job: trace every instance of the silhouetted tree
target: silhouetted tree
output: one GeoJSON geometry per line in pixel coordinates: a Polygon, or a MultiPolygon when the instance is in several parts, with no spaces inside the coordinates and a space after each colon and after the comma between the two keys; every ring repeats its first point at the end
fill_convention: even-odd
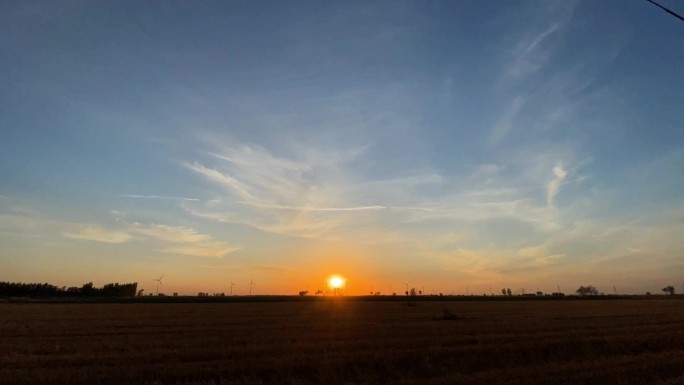
{"type": "Polygon", "coordinates": [[[96,296],[111,297],[134,297],[137,292],[137,283],[122,284],[116,283],[110,283],[105,285],[100,289],[92,288],[92,295],[96,296]]]}
{"type": "Polygon", "coordinates": [[[501,291],[503,296],[504,295],[505,297],[506,293],[506,289],[504,287],[501,291]]]}
{"type": "Polygon", "coordinates": [[[670,295],[674,295],[675,293],[675,288],[672,286],[668,286],[664,288],[663,287],[662,291],[670,295]]]}
{"type": "Polygon", "coordinates": [[[581,296],[593,295],[597,295],[598,294],[598,290],[593,286],[591,285],[587,285],[589,286],[580,286],[575,292],[581,296]]]}
{"type": "Polygon", "coordinates": [[[27,296],[48,297],[63,296],[66,292],[61,290],[57,287],[46,283],[27,283],[29,284],[14,282],[0,282],[0,296],[27,296]]]}
{"type": "Polygon", "coordinates": [[[93,291],[94,291],[92,282],[91,282],[84,284],[81,288],[81,295],[88,297],[93,295],[93,291]]]}
{"type": "Polygon", "coordinates": [[[102,296],[131,297],[136,295],[137,283],[127,284],[108,284],[101,288],[95,288],[91,282],[83,285],[81,288],[76,287],[62,288],[46,283],[41,284],[37,283],[0,282],[0,295],[5,297],[14,296],[41,297],[71,297],[94,296],[102,296]]]}
{"type": "Polygon", "coordinates": [[[417,294],[417,292],[415,288],[411,288],[410,291],[410,296],[416,296],[417,294]]]}
{"type": "Polygon", "coordinates": [[[507,293],[508,296],[512,296],[512,292],[510,288],[508,288],[506,289],[507,293]]]}

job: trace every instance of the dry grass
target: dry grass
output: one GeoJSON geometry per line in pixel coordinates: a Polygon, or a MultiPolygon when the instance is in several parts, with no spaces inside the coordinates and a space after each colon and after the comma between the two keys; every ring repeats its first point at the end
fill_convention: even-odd
{"type": "Polygon", "coordinates": [[[684,381],[684,300],[666,300],[498,302],[418,302],[413,307],[400,302],[325,300],[308,302],[184,304],[0,304],[0,384],[296,384],[319,383],[464,384],[606,384],[678,384],[684,381]]]}

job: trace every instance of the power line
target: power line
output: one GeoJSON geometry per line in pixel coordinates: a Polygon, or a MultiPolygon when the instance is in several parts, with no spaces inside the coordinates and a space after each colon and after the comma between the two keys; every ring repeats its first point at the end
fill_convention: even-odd
{"type": "Polygon", "coordinates": [[[682,21],[684,21],[684,17],[667,8],[652,0],[645,0],[660,8],[666,12],[681,20],[682,21]]]}

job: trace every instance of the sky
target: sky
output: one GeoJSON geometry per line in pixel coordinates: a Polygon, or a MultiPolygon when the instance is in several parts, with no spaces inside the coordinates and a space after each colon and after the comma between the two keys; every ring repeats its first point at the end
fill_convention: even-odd
{"type": "MultiPolygon", "coordinates": [[[[598,2],[594,1],[73,1],[0,1],[0,280],[79,286],[84,283],[135,282],[148,293],[156,291],[156,279],[163,275],[162,293],[230,292],[246,294],[253,279],[253,294],[291,294],[322,289],[331,273],[346,277],[348,294],[402,293],[410,286],[429,294],[486,294],[510,287],[514,293],[565,291],[591,284],[604,294],[658,292],[668,284],[684,292],[684,23],[645,1],[598,2]]],[[[682,14],[684,8],[675,0],[661,2],[682,14]]]]}

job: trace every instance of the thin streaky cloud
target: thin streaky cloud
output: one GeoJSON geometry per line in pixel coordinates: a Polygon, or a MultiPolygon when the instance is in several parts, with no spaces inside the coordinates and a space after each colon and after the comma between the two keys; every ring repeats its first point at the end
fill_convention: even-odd
{"type": "Polygon", "coordinates": [[[222,160],[232,163],[241,167],[253,167],[258,163],[267,163],[272,168],[276,167],[280,169],[301,172],[311,168],[306,165],[300,164],[296,162],[274,157],[264,149],[258,148],[252,148],[246,145],[244,145],[239,149],[233,151],[237,151],[238,156],[224,155],[207,151],[206,154],[216,158],[222,160]]]}
{"type": "Polygon", "coordinates": [[[152,199],[172,200],[189,201],[199,201],[201,200],[197,198],[177,197],[170,196],[150,195],[146,195],[126,194],[122,194],[119,196],[129,198],[152,199]]]}
{"type": "Polygon", "coordinates": [[[186,167],[202,175],[208,179],[224,187],[245,199],[251,201],[258,201],[259,199],[249,192],[244,184],[235,178],[227,174],[211,168],[206,167],[197,162],[193,164],[186,164],[186,167]]]}
{"type": "Polygon", "coordinates": [[[390,210],[407,211],[420,211],[431,212],[435,210],[433,208],[417,207],[408,207],[394,206],[390,206],[386,208],[390,210]]]}
{"type": "Polygon", "coordinates": [[[201,244],[182,246],[167,248],[159,251],[167,253],[197,257],[222,258],[227,255],[234,252],[239,251],[242,247],[230,247],[220,242],[213,242],[211,243],[201,244]]]}
{"type": "Polygon", "coordinates": [[[333,212],[340,211],[338,212],[351,211],[365,211],[388,210],[405,210],[428,211],[433,211],[429,208],[415,207],[388,206],[378,205],[347,207],[305,207],[293,206],[277,205],[257,204],[243,201],[239,201],[235,203],[257,207],[260,208],[281,210],[325,212],[333,212]]]}
{"type": "Polygon", "coordinates": [[[559,24],[555,23],[552,26],[545,31],[536,36],[526,49],[526,52],[530,52],[535,49],[537,45],[538,45],[545,40],[547,36],[548,36],[554,32],[559,29],[559,24]]]}
{"type": "Polygon", "coordinates": [[[517,118],[524,106],[526,99],[522,96],[518,95],[510,101],[499,120],[496,124],[492,133],[489,138],[490,144],[498,144],[513,129],[517,118]]]}
{"type": "Polygon", "coordinates": [[[133,238],[127,233],[122,231],[109,229],[94,225],[77,224],[79,225],[72,225],[67,229],[62,232],[62,236],[77,240],[82,240],[116,244],[121,243],[125,243],[133,238]]]}
{"type": "Polygon", "coordinates": [[[237,203],[261,208],[270,209],[282,210],[303,211],[354,211],[377,210],[383,210],[388,209],[388,207],[379,205],[369,206],[347,207],[306,207],[296,206],[276,205],[262,204],[243,201],[238,201],[237,203]]]}

